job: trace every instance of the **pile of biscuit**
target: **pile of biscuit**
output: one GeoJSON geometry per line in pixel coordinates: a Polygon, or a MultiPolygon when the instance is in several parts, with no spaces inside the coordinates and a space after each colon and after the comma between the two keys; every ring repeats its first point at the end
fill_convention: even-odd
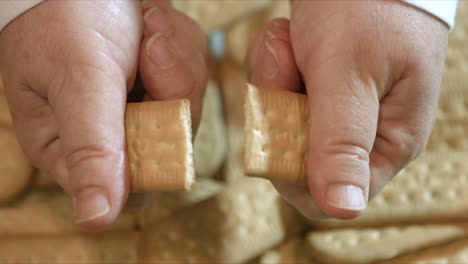
{"type": "Polygon", "coordinates": [[[70,200],[46,174],[33,168],[17,143],[3,90],[0,94],[0,210],[0,263],[259,263],[264,264],[287,263],[468,263],[468,126],[468,2],[460,1],[456,28],[450,35],[445,74],[436,125],[426,151],[399,174],[370,202],[367,210],[358,218],[346,221],[334,220],[308,221],[280,197],[269,181],[245,176],[243,171],[244,119],[243,106],[246,77],[243,65],[248,45],[264,24],[274,17],[289,17],[289,0],[209,1],[173,0],[175,6],[199,22],[207,33],[223,29],[225,42],[224,57],[210,59],[210,79],[205,97],[202,121],[194,143],[194,151],[196,182],[191,192],[152,193],[153,202],[139,214],[122,214],[116,222],[106,230],[98,233],[87,233],[74,224],[70,200]],[[221,10],[230,10],[229,14],[220,15],[221,10]]]}

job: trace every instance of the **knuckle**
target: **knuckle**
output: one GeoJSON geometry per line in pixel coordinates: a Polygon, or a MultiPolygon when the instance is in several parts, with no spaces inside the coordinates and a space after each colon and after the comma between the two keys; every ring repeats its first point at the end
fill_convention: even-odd
{"type": "Polygon", "coordinates": [[[122,152],[117,149],[113,149],[102,145],[94,144],[90,144],[88,145],[84,145],[76,148],[69,152],[66,156],[66,162],[70,171],[74,168],[95,160],[101,160],[112,159],[117,156],[122,152]]]}

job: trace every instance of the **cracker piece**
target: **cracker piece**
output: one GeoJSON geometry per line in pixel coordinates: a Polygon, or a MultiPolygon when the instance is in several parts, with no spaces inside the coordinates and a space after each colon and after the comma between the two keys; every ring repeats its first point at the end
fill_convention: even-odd
{"type": "Polygon", "coordinates": [[[114,234],[103,233],[89,234],[66,234],[54,236],[12,237],[12,238],[0,239],[0,263],[7,264],[12,264],[21,263],[25,264],[46,263],[50,264],[73,263],[106,263],[110,264],[119,263],[137,263],[137,255],[138,233],[134,232],[125,232],[114,234]]]}
{"type": "Polygon", "coordinates": [[[57,186],[57,185],[52,176],[51,176],[46,172],[42,170],[37,170],[35,174],[34,186],[40,188],[48,188],[57,186]]]}
{"type": "Polygon", "coordinates": [[[194,184],[192,192],[182,192],[184,191],[167,193],[155,193],[151,204],[139,217],[139,223],[143,228],[153,225],[175,213],[175,212],[196,204],[213,196],[222,190],[222,184],[210,179],[200,179],[194,184]]]}
{"type": "Polygon", "coordinates": [[[228,182],[234,182],[244,177],[243,153],[244,139],[244,114],[243,107],[244,103],[247,79],[243,68],[231,62],[226,62],[222,64],[222,91],[224,102],[224,107],[227,133],[228,149],[226,159],[224,166],[224,180],[228,182]]]}
{"type": "Polygon", "coordinates": [[[438,225],[395,227],[356,229],[345,229],[339,230],[318,232],[312,231],[307,238],[307,251],[311,256],[323,263],[370,263],[390,259],[397,256],[411,252],[443,244],[456,239],[466,236],[467,232],[467,225],[446,224],[448,225],[438,225]]]}
{"type": "Polygon", "coordinates": [[[245,173],[250,176],[254,176],[283,181],[291,183],[302,184],[306,184],[306,157],[308,137],[308,111],[307,96],[295,93],[270,89],[258,89],[249,83],[245,103],[245,150],[244,157],[245,173]]]}
{"type": "MultiPolygon", "coordinates": [[[[14,202],[0,206],[0,237],[11,237],[29,235],[48,235],[68,233],[80,231],[80,227],[74,224],[71,200],[64,192],[58,189],[48,189],[46,190],[34,190],[14,202]]],[[[112,226],[107,229],[112,230],[131,230],[135,227],[136,221],[134,216],[128,215],[121,215],[112,226]]]]}
{"type": "Polygon", "coordinates": [[[184,13],[199,23],[202,29],[206,32],[210,32],[224,27],[232,23],[257,12],[267,7],[271,4],[272,0],[251,0],[245,1],[233,0],[211,1],[198,1],[176,0],[172,0],[172,3],[175,8],[184,13]]]}
{"type": "Polygon", "coordinates": [[[468,152],[455,152],[440,154],[426,152],[406,167],[391,181],[384,188],[377,196],[370,201],[366,210],[357,218],[350,220],[332,220],[312,221],[312,224],[322,228],[376,226],[410,224],[448,222],[468,219],[468,162],[468,152]]]}
{"type": "Polygon", "coordinates": [[[383,263],[390,264],[412,264],[410,263],[418,264],[453,263],[455,264],[468,263],[468,239],[465,239],[453,242],[443,246],[435,247],[418,252],[408,255],[401,256],[391,260],[383,263]]]}
{"type": "Polygon", "coordinates": [[[204,178],[212,178],[220,169],[226,157],[227,144],[222,105],[222,100],[219,88],[214,81],[209,81],[205,93],[203,104],[202,117],[194,142],[194,160],[195,174],[197,179],[204,178]]]}
{"type": "Polygon", "coordinates": [[[130,165],[131,183],[131,191],[136,192],[190,190],[194,181],[193,156],[192,158],[193,150],[191,139],[191,127],[190,104],[188,100],[173,100],[169,101],[157,101],[138,103],[131,103],[127,104],[125,121],[128,152],[130,165]]]}
{"type": "Polygon", "coordinates": [[[287,237],[303,229],[302,219],[294,209],[289,206],[282,200],[269,182],[261,179],[244,178],[244,180],[231,184],[222,192],[209,199],[180,211],[143,232],[139,255],[142,262],[149,263],[165,262],[170,263],[242,263],[258,255],[265,250],[277,244],[287,237]]]}
{"type": "Polygon", "coordinates": [[[309,258],[304,247],[304,237],[294,237],[289,239],[274,249],[269,250],[262,255],[259,259],[258,264],[281,264],[285,263],[306,264],[312,264],[316,262],[309,258]]]}
{"type": "Polygon", "coordinates": [[[12,201],[17,198],[20,194],[24,192],[31,180],[33,172],[33,167],[19,145],[16,138],[15,131],[11,128],[0,125],[0,148],[2,151],[0,154],[0,204],[12,201]]]}

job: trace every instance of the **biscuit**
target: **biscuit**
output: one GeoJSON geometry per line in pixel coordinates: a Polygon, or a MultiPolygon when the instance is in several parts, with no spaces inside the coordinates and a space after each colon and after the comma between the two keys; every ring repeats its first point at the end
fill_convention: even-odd
{"type": "Polygon", "coordinates": [[[265,250],[279,243],[289,236],[299,232],[304,228],[302,219],[293,208],[289,206],[282,200],[269,182],[261,179],[244,178],[244,179],[230,185],[223,191],[207,200],[182,210],[151,227],[142,234],[139,254],[141,262],[154,263],[160,262],[173,263],[242,263],[258,255],[265,250]]]}
{"type": "Polygon", "coordinates": [[[194,153],[193,157],[194,161],[195,173],[197,179],[204,178],[212,178],[220,169],[225,159],[227,147],[221,96],[218,86],[214,81],[209,81],[205,93],[203,104],[202,116],[194,142],[194,153]]]}
{"type": "Polygon", "coordinates": [[[413,263],[418,264],[441,263],[468,263],[468,239],[465,239],[453,242],[446,245],[441,246],[432,248],[419,252],[412,254],[399,257],[383,263],[393,264],[402,263],[408,264],[413,263]]]}
{"type": "Polygon", "coordinates": [[[458,1],[456,21],[456,24],[453,30],[448,36],[448,48],[446,54],[445,69],[445,73],[451,73],[468,74],[468,52],[466,44],[468,41],[468,19],[465,18],[468,17],[468,3],[465,1],[458,1]]]}
{"type": "Polygon", "coordinates": [[[13,128],[7,127],[0,125],[0,148],[2,151],[0,154],[0,204],[12,201],[25,191],[32,177],[33,167],[19,145],[13,128]]]}
{"type": "Polygon", "coordinates": [[[308,107],[307,96],[296,93],[278,90],[268,89],[259,89],[249,84],[247,91],[245,102],[245,148],[244,157],[245,173],[249,176],[255,176],[292,183],[306,185],[306,160],[308,136],[308,107]]]}
{"type": "Polygon", "coordinates": [[[461,225],[449,224],[447,225],[438,225],[395,227],[356,229],[347,229],[318,232],[312,231],[307,237],[307,252],[314,258],[323,263],[373,263],[379,261],[390,259],[397,256],[411,252],[439,245],[466,236],[467,232],[467,225],[461,225]]]}
{"type": "MultiPolygon", "coordinates": [[[[76,232],[81,230],[79,226],[74,224],[71,199],[61,190],[53,188],[52,189],[34,190],[26,194],[14,202],[0,206],[0,237],[11,237],[31,235],[52,235],[76,232]]],[[[136,224],[136,220],[134,216],[128,215],[122,215],[107,229],[112,230],[132,230],[136,224]]]]}
{"type": "Polygon", "coordinates": [[[125,119],[125,123],[127,142],[127,148],[130,166],[131,182],[131,191],[136,192],[190,190],[194,181],[193,156],[193,151],[191,135],[191,127],[190,104],[188,100],[172,100],[170,101],[157,101],[138,103],[131,103],[127,104],[125,119]]]}
{"type": "Polygon", "coordinates": [[[61,263],[106,263],[110,264],[117,263],[137,263],[137,255],[138,233],[134,232],[125,232],[114,234],[103,233],[89,234],[64,234],[53,236],[14,237],[0,239],[0,263],[7,264],[21,263],[25,264],[42,263],[58,264],[61,263]]]}
{"type": "Polygon", "coordinates": [[[426,152],[401,171],[393,180],[389,182],[379,194],[369,202],[367,209],[357,218],[350,220],[323,220],[310,222],[315,226],[322,228],[376,226],[410,224],[451,222],[468,219],[468,173],[468,152],[452,152],[443,154],[426,152]]]}

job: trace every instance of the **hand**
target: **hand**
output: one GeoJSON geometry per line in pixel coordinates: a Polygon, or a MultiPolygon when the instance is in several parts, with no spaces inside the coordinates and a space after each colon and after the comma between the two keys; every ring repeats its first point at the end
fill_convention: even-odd
{"type": "Polygon", "coordinates": [[[176,11],[165,1],[147,1],[142,4],[138,1],[45,1],[11,22],[0,35],[0,66],[18,138],[26,153],[36,166],[49,172],[73,199],[74,214],[76,222],[87,228],[101,228],[114,221],[125,203],[129,190],[128,164],[125,144],[124,117],[127,94],[132,88],[138,71],[148,99],[156,100],[188,97],[191,101],[195,124],[199,119],[206,72],[204,57],[205,49],[204,36],[194,22],[176,11]],[[143,22],[142,7],[146,17],[143,22]]]}
{"type": "Polygon", "coordinates": [[[441,21],[400,1],[303,1],[295,0],[292,4],[292,15],[290,23],[284,19],[277,19],[267,24],[250,49],[248,60],[250,81],[261,87],[298,91],[303,80],[307,89],[310,119],[309,148],[307,168],[308,188],[281,183],[274,183],[279,192],[308,218],[318,218],[324,215],[340,218],[353,218],[366,208],[369,197],[375,196],[391,178],[409,162],[419,155],[425,146],[434,122],[444,63],[448,29],[441,21]]]}

